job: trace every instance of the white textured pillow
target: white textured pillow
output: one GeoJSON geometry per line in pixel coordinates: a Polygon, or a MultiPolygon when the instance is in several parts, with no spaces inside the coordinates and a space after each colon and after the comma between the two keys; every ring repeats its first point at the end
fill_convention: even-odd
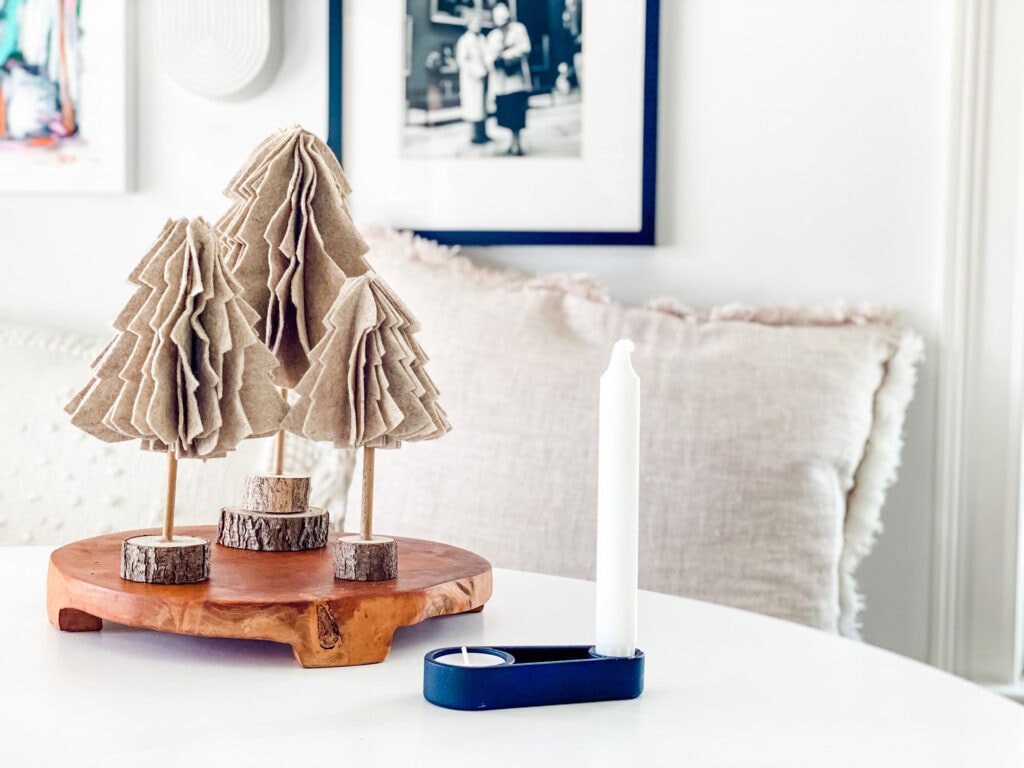
{"type": "MultiPolygon", "coordinates": [[[[162,522],[166,484],[166,456],[140,449],[137,441],[105,443],[72,426],[63,408],[75,393],[89,381],[91,362],[107,339],[0,323],[0,368],[5,374],[0,386],[0,501],[0,544],[57,544],[110,531],[159,526],[162,522]]],[[[216,524],[221,506],[240,504],[245,475],[269,469],[270,440],[247,440],[229,457],[210,461],[186,460],[179,462],[176,524],[216,524]]],[[[351,471],[350,459],[336,460],[334,450],[289,437],[286,470],[313,473],[312,502],[330,509],[333,520],[340,525],[344,515],[344,497],[351,471]]]]}
{"type": "MultiPolygon", "coordinates": [[[[880,507],[898,462],[903,415],[911,397],[921,341],[880,312],[722,309],[703,316],[670,304],[638,310],[610,302],[588,281],[563,275],[534,279],[478,268],[431,243],[391,231],[370,232],[371,261],[422,323],[421,339],[454,432],[440,440],[377,453],[374,527],[380,532],[437,539],[477,551],[499,566],[586,578],[594,576],[598,382],[616,338],[635,341],[634,366],[642,380],[640,586],[741,607],[853,636],[860,603],[852,573],[878,533],[880,507]]],[[[354,482],[349,503],[357,510],[360,483],[354,482]]]]}

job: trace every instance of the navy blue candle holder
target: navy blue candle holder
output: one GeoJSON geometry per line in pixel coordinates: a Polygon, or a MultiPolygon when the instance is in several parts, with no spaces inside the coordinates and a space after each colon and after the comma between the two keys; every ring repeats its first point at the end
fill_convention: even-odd
{"type": "Polygon", "coordinates": [[[637,698],[642,693],[644,681],[644,654],[638,649],[631,658],[598,656],[592,646],[495,646],[491,647],[466,647],[468,653],[492,655],[501,660],[492,666],[461,666],[443,663],[440,658],[451,655],[461,656],[461,646],[436,649],[425,654],[423,691],[426,700],[443,707],[461,710],[497,709],[637,698]]]}

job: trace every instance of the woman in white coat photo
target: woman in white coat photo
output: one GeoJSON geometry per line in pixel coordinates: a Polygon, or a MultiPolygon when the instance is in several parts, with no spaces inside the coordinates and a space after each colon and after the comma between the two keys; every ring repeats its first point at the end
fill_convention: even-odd
{"type": "Polygon", "coordinates": [[[460,103],[463,120],[473,125],[472,144],[483,144],[491,141],[486,132],[486,121],[487,117],[485,84],[488,76],[489,62],[486,37],[481,33],[481,21],[478,13],[467,18],[467,30],[459,38],[456,44],[455,56],[459,72],[459,91],[460,103]]]}

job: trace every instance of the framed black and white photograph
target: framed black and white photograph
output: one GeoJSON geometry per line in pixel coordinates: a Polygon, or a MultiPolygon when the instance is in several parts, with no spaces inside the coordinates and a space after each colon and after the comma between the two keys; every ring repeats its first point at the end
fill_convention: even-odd
{"type": "Polygon", "coordinates": [[[330,47],[329,143],[340,158],[355,192],[351,202],[360,221],[411,229],[444,243],[476,245],[515,244],[654,244],[658,0],[331,0],[330,47]]]}

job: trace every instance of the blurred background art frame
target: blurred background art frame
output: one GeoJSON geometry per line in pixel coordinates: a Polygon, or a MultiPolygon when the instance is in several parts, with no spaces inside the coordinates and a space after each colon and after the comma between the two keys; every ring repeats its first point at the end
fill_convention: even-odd
{"type": "Polygon", "coordinates": [[[126,191],[129,185],[128,76],[129,45],[127,0],[5,0],[0,11],[0,192],[82,192],[113,193],[126,191]]]}
{"type": "Polygon", "coordinates": [[[329,113],[328,143],[338,155],[357,193],[351,201],[357,220],[411,230],[447,245],[654,245],[659,0],[625,0],[615,3],[563,0],[330,0],[329,113]]]}

